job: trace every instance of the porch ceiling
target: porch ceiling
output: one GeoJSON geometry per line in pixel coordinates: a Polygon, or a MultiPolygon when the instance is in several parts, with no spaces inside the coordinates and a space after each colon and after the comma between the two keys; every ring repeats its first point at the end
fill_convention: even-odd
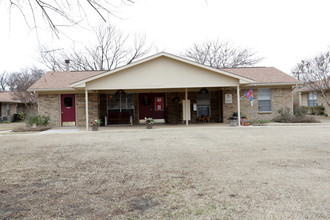
{"type": "Polygon", "coordinates": [[[154,89],[177,88],[190,88],[213,87],[229,87],[236,86],[240,84],[249,84],[255,81],[223,71],[207,67],[182,59],[171,56],[167,54],[162,54],[125,67],[99,75],[83,81],[71,84],[70,86],[77,89],[100,90],[134,89],[154,89]]]}

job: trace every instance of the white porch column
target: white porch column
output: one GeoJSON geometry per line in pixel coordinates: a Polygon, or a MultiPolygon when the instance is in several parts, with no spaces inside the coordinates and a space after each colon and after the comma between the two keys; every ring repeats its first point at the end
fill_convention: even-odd
{"type": "Polygon", "coordinates": [[[186,103],[185,109],[186,113],[185,111],[186,117],[186,126],[188,126],[188,122],[189,118],[188,119],[189,112],[187,111],[191,109],[187,107],[189,107],[188,104],[188,92],[186,87],[185,89],[185,105],[186,103]]]}
{"type": "MultiPolygon", "coordinates": [[[[302,105],[302,96],[301,92],[297,93],[299,94],[299,107],[303,106],[302,105]]],[[[292,94],[292,96],[293,96],[293,95],[292,94]]]]}
{"type": "Polygon", "coordinates": [[[241,119],[240,116],[241,118],[240,113],[240,88],[238,84],[237,89],[237,109],[238,113],[237,111],[238,115],[238,126],[240,126],[241,119]]]}
{"type": "Polygon", "coordinates": [[[85,104],[86,108],[86,111],[85,109],[86,113],[86,129],[88,132],[89,128],[89,119],[88,114],[89,116],[88,107],[88,91],[89,90],[85,89],[85,98],[86,106],[85,104]]]}

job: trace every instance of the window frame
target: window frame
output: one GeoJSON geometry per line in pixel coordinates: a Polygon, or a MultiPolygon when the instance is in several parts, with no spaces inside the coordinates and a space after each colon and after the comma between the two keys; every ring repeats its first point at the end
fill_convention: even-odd
{"type": "Polygon", "coordinates": [[[201,111],[200,108],[208,108],[208,113],[207,117],[211,117],[211,102],[210,95],[208,91],[209,90],[204,89],[202,92],[202,90],[198,93],[196,98],[197,104],[197,117],[202,117],[202,115],[200,115],[204,113],[204,111],[201,111]],[[204,98],[202,101],[201,98],[204,98]]]}
{"type": "Polygon", "coordinates": [[[258,91],[258,112],[262,113],[267,112],[265,113],[269,112],[272,112],[272,92],[271,88],[259,88],[258,91]],[[269,103],[269,109],[263,110],[260,109],[261,104],[262,100],[264,103],[264,101],[268,101],[269,103]],[[261,98],[261,94],[264,95],[269,95],[269,99],[261,98]],[[265,93],[265,91],[269,91],[269,93],[265,93]]]}
{"type": "Polygon", "coordinates": [[[313,107],[317,106],[317,93],[313,92],[309,92],[308,95],[307,102],[308,100],[308,105],[309,107],[313,107]]]}

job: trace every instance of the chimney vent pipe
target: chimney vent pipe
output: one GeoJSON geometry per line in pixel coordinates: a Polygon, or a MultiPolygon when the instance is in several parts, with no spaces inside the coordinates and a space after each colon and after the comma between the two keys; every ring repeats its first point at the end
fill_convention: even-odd
{"type": "Polygon", "coordinates": [[[70,71],[70,60],[68,59],[66,60],[65,61],[66,67],[66,71],[70,71]]]}

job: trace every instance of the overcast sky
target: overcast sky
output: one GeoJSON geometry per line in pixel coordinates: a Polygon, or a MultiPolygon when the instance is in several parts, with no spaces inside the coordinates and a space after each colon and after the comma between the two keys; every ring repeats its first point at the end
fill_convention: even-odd
{"type": "MultiPolygon", "coordinates": [[[[273,66],[289,74],[295,64],[302,59],[311,57],[329,48],[330,44],[330,12],[330,0],[324,0],[237,0],[135,0],[135,4],[121,7],[117,9],[119,18],[110,17],[108,21],[122,30],[132,34],[146,34],[147,44],[151,44],[158,50],[177,54],[194,43],[217,39],[231,42],[235,45],[253,49],[258,55],[265,58],[258,66],[273,66]]],[[[70,47],[74,40],[85,44],[88,31],[77,28],[63,29],[67,36],[61,35],[59,40],[52,35],[50,29],[43,28],[38,31],[39,41],[34,30],[28,30],[21,17],[12,14],[10,22],[7,9],[0,4],[0,25],[1,29],[0,40],[0,71],[13,71],[32,65],[41,65],[36,61],[38,44],[46,44],[53,49],[70,47]]],[[[90,24],[95,25],[102,22],[95,13],[89,20],[90,24]]]]}

